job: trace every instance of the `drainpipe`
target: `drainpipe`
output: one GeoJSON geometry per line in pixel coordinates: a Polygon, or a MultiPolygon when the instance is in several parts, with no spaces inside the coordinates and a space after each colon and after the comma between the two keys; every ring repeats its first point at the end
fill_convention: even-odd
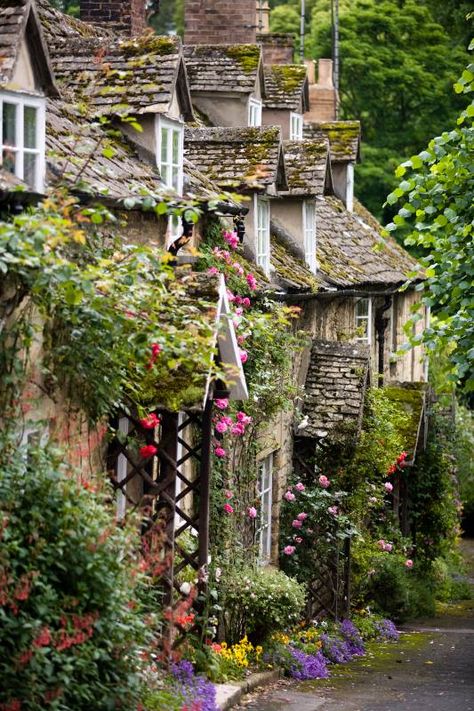
{"type": "Polygon", "coordinates": [[[384,370],[385,332],[389,322],[389,318],[384,317],[384,313],[392,306],[393,299],[393,295],[386,295],[384,301],[383,305],[376,309],[375,318],[375,327],[377,336],[378,348],[378,387],[383,387],[384,381],[384,370]]]}

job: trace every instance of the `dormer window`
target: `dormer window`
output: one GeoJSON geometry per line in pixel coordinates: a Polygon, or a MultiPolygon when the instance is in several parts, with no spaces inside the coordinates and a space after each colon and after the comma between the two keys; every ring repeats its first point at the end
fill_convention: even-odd
{"type": "Polygon", "coordinates": [[[183,125],[179,122],[166,119],[161,116],[157,118],[157,138],[156,142],[157,148],[157,163],[160,173],[161,179],[165,186],[181,194],[183,187],[183,135],[184,137],[183,125]]]}
{"type": "Polygon", "coordinates": [[[310,270],[314,273],[316,272],[316,228],[315,205],[315,201],[303,201],[303,228],[304,244],[305,260],[310,270]]]}
{"type": "Polygon", "coordinates": [[[256,262],[268,276],[270,270],[270,208],[268,200],[255,197],[255,223],[256,245],[256,262]]]}
{"type": "Polygon", "coordinates": [[[355,309],[355,325],[356,333],[355,340],[359,342],[366,343],[370,345],[372,341],[372,302],[370,298],[361,298],[356,302],[355,309]]]}
{"type": "Polygon", "coordinates": [[[2,149],[1,162],[3,170],[10,172],[37,192],[42,192],[44,188],[45,160],[45,100],[39,97],[20,96],[12,92],[1,92],[0,97],[0,107],[2,131],[2,149]]]}
{"type": "Polygon", "coordinates": [[[303,136],[303,116],[297,113],[291,112],[290,115],[290,140],[302,140],[303,136]]]}
{"type": "Polygon", "coordinates": [[[248,106],[248,127],[258,127],[262,125],[262,103],[259,99],[250,98],[248,106]]]}

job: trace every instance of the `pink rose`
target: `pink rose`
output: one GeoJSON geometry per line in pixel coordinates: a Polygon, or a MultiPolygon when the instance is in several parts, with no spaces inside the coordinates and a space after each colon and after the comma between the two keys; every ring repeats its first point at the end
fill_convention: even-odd
{"type": "Polygon", "coordinates": [[[228,416],[222,415],[220,419],[220,421],[224,422],[228,427],[232,425],[233,423],[232,417],[228,416]]]}
{"type": "Polygon", "coordinates": [[[291,491],[287,491],[284,495],[284,497],[286,500],[286,501],[290,502],[295,500],[295,496],[291,491]]]}
{"type": "Polygon", "coordinates": [[[215,456],[216,456],[219,458],[225,458],[227,455],[227,453],[225,449],[219,446],[217,446],[214,451],[215,456]]]}
{"type": "Polygon", "coordinates": [[[283,550],[284,554],[287,555],[293,555],[296,549],[295,546],[287,545],[283,550]]]}
{"type": "Polygon", "coordinates": [[[229,302],[233,303],[234,302],[236,297],[235,296],[228,288],[227,290],[227,295],[229,302]]]}
{"type": "Polygon", "coordinates": [[[225,503],[223,507],[223,508],[226,513],[230,514],[234,513],[234,509],[233,508],[229,503],[225,503]]]}
{"type": "Polygon", "coordinates": [[[236,233],[234,232],[225,231],[223,234],[223,238],[232,249],[236,249],[239,245],[239,241],[236,233]]]}
{"type": "Polygon", "coordinates": [[[303,538],[299,537],[294,537],[294,541],[298,544],[302,543],[303,542],[303,538]]]}
{"type": "Polygon", "coordinates": [[[216,423],[215,428],[217,432],[221,434],[225,433],[228,429],[228,425],[222,420],[221,420],[216,423]]]}
{"type": "Polygon", "coordinates": [[[236,295],[234,299],[234,303],[238,306],[240,305],[242,301],[242,297],[238,295],[236,295]]]}
{"type": "Polygon", "coordinates": [[[321,475],[318,480],[320,485],[324,488],[328,488],[330,486],[330,482],[328,478],[324,475],[321,475]]]}
{"type": "Polygon", "coordinates": [[[328,507],[328,511],[331,515],[336,516],[338,515],[338,507],[336,506],[330,506],[332,507],[328,507]]]}
{"type": "Polygon", "coordinates": [[[408,558],[405,562],[405,567],[409,569],[411,569],[413,566],[414,565],[413,560],[409,559],[408,558]]]}
{"type": "Polygon", "coordinates": [[[295,489],[300,492],[306,491],[305,490],[305,486],[300,482],[299,482],[295,485],[295,489]]]}
{"type": "Polygon", "coordinates": [[[236,415],[236,419],[245,426],[246,426],[251,423],[252,419],[251,417],[245,414],[245,412],[239,411],[236,415]]]}
{"type": "Polygon", "coordinates": [[[239,353],[241,362],[244,364],[246,363],[248,359],[248,355],[247,351],[239,349],[239,353]]]}
{"type": "Polygon", "coordinates": [[[247,274],[246,279],[248,285],[251,290],[255,290],[257,288],[257,284],[255,276],[251,273],[247,274]]]}
{"type": "Polygon", "coordinates": [[[246,307],[244,308],[248,308],[251,306],[251,302],[249,298],[248,297],[244,297],[242,300],[242,306],[246,307]]]}
{"type": "Polygon", "coordinates": [[[239,307],[235,309],[235,315],[239,317],[243,315],[243,309],[240,307],[239,307]]]}
{"type": "Polygon", "coordinates": [[[208,269],[208,274],[212,275],[216,275],[220,273],[217,267],[213,266],[208,269]]]}
{"type": "Polygon", "coordinates": [[[383,539],[379,539],[381,540],[377,541],[377,544],[380,549],[383,550],[385,549],[385,541],[383,539]]]}
{"type": "Polygon", "coordinates": [[[243,335],[238,335],[237,338],[237,343],[242,346],[245,341],[245,336],[243,335]]]}
{"type": "Polygon", "coordinates": [[[231,434],[236,436],[240,436],[244,434],[245,432],[245,427],[242,422],[238,422],[231,426],[231,434]]]}
{"type": "Polygon", "coordinates": [[[389,543],[385,543],[383,550],[387,552],[391,552],[393,549],[393,545],[389,543]]]}
{"type": "Polygon", "coordinates": [[[393,490],[393,486],[390,482],[386,482],[384,485],[385,490],[389,493],[391,493],[393,490]]]}
{"type": "Polygon", "coordinates": [[[303,523],[301,520],[296,519],[292,521],[292,527],[297,528],[299,528],[298,529],[302,527],[303,523]]]}
{"type": "Polygon", "coordinates": [[[298,514],[296,518],[300,521],[304,521],[308,516],[309,515],[305,512],[302,512],[298,514]]]}
{"type": "Polygon", "coordinates": [[[219,398],[214,400],[214,402],[217,408],[222,410],[227,408],[229,403],[229,402],[227,398],[219,399],[219,398]]]}
{"type": "Polygon", "coordinates": [[[257,511],[255,507],[249,507],[247,510],[248,517],[251,519],[255,519],[257,516],[257,511]]]}
{"type": "Polygon", "coordinates": [[[231,499],[233,496],[234,495],[232,491],[228,490],[225,490],[224,494],[226,499],[231,499]]]}

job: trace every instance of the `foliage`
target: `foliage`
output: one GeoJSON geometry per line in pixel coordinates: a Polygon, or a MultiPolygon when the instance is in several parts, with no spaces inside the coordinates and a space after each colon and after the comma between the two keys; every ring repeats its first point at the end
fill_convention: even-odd
{"type": "Polygon", "coordinates": [[[246,634],[255,643],[261,642],[271,632],[288,628],[299,620],[304,606],[305,594],[302,586],[283,572],[270,568],[248,568],[241,569],[230,569],[224,572],[221,585],[221,602],[223,609],[223,624],[226,639],[232,642],[242,638],[246,634]]]}
{"type": "Polygon", "coordinates": [[[0,543],[0,674],[1,678],[0,701],[7,706],[16,700],[23,710],[36,711],[44,709],[111,709],[118,703],[122,709],[135,709],[139,693],[138,662],[139,645],[148,643],[155,615],[150,615],[145,626],[140,601],[140,587],[145,581],[137,566],[140,562],[136,549],[138,539],[135,530],[116,526],[111,512],[100,496],[78,483],[50,452],[20,450],[5,442],[1,453],[2,465],[0,477],[0,517],[2,524],[0,543]]]}
{"type": "Polygon", "coordinates": [[[463,527],[467,534],[471,536],[474,531],[474,417],[472,411],[462,406],[458,406],[456,413],[456,422],[454,451],[456,456],[456,462],[458,470],[457,474],[459,483],[460,496],[463,508],[463,527]]]}
{"type": "MultiPolygon", "coordinates": [[[[472,289],[474,254],[473,224],[474,220],[474,175],[472,169],[472,157],[474,150],[474,99],[459,117],[456,127],[433,139],[425,150],[401,164],[396,173],[398,178],[403,178],[398,188],[387,197],[388,204],[403,202],[393,222],[386,227],[390,231],[398,230],[406,234],[405,243],[422,249],[424,255],[421,264],[423,280],[416,288],[422,293],[422,303],[434,309],[435,315],[430,326],[421,334],[411,339],[412,344],[422,340],[429,350],[446,352],[455,370],[448,378],[463,385],[467,392],[474,390],[474,300],[472,289]]],[[[474,87],[474,64],[469,64],[455,86],[456,93],[465,95],[472,94],[474,87]]],[[[406,326],[409,330],[422,315],[417,312],[406,326]]],[[[419,273],[411,275],[413,282],[420,277],[419,273]]]]}

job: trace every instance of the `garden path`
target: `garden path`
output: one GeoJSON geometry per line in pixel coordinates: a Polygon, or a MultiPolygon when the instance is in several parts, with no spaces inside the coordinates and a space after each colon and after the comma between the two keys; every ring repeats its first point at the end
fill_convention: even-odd
{"type": "MultiPolygon", "coordinates": [[[[421,620],[406,626],[399,642],[371,647],[365,657],[346,665],[334,668],[330,679],[305,682],[280,681],[272,688],[248,697],[238,709],[249,711],[474,711],[474,599],[448,607],[442,615],[430,620],[421,620]]],[[[463,541],[462,548],[472,576],[474,573],[474,540],[463,541]]]]}

